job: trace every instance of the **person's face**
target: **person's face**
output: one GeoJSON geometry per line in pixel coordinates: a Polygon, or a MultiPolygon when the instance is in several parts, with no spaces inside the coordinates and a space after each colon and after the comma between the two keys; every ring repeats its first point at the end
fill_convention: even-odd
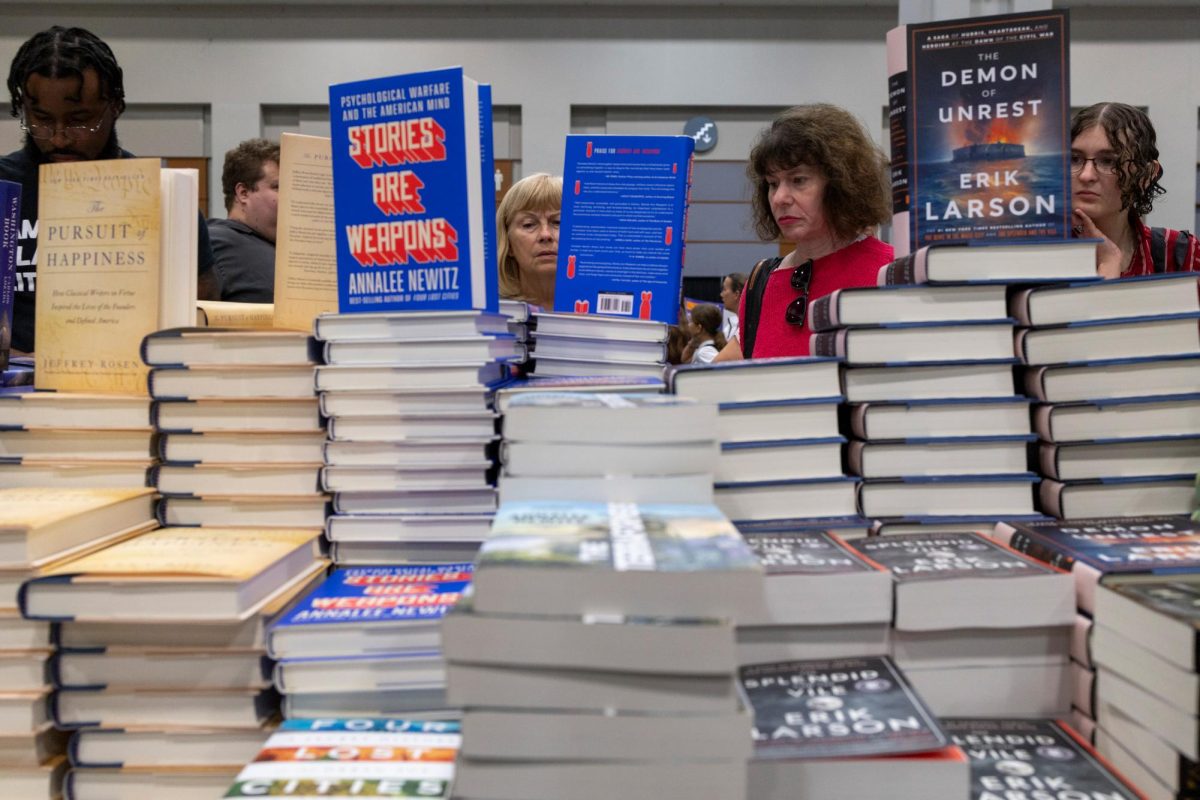
{"type": "Polygon", "coordinates": [[[740,292],[734,290],[732,280],[727,277],[723,280],[720,298],[725,308],[730,311],[736,312],[739,306],[740,296],[740,292]]]}
{"type": "Polygon", "coordinates": [[[95,68],[83,70],[82,78],[74,76],[48,78],[34,73],[25,82],[22,112],[25,126],[39,151],[53,162],[93,160],[99,158],[109,141],[118,113],[111,102],[102,95],[101,82],[95,68]]]}
{"type": "Polygon", "coordinates": [[[812,244],[829,241],[831,233],[823,208],[823,200],[827,179],[814,167],[802,164],[792,168],[774,170],[767,175],[768,199],[772,213],[784,240],[797,244],[812,244]]]}
{"type": "Polygon", "coordinates": [[[521,211],[514,216],[508,228],[510,251],[521,272],[531,272],[553,276],[556,269],[560,219],[560,210],[551,211],[521,211]]]}
{"type": "Polygon", "coordinates": [[[1121,213],[1123,209],[1118,177],[1111,169],[1118,156],[1103,127],[1094,126],[1083,131],[1072,141],[1071,148],[1072,159],[1096,159],[1086,161],[1076,175],[1072,167],[1072,200],[1074,207],[1082,210],[1095,221],[1113,217],[1121,213]]]}
{"type": "Polygon", "coordinates": [[[237,200],[242,213],[242,221],[262,236],[272,242],[276,240],[279,176],[278,163],[269,160],[262,165],[262,176],[251,188],[239,183],[237,189],[237,200]]]}

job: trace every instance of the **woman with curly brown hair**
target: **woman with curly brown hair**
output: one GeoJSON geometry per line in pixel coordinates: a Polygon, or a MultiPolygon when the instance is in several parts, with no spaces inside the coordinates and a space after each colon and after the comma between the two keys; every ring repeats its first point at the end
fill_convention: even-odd
{"type": "Polygon", "coordinates": [[[1154,198],[1166,192],[1159,184],[1163,171],[1158,159],[1155,130],[1146,114],[1135,107],[1120,103],[1106,102],[1093,105],[1076,113],[1072,119],[1071,170],[1074,231],[1076,235],[1101,240],[1097,250],[1097,272],[1104,278],[1128,277],[1159,272],[1200,271],[1200,259],[1196,239],[1186,232],[1146,226],[1141,219],[1151,211],[1154,198]]]}
{"type": "Polygon", "coordinates": [[[886,156],[872,141],[862,124],[851,113],[830,104],[813,104],[791,108],[779,115],[761,136],[752,151],[747,172],[753,186],[752,205],[756,230],[764,241],[782,239],[796,246],[786,257],[762,260],[755,266],[740,298],[738,339],[731,340],[716,360],[809,355],[808,303],[840,288],[875,285],[879,267],[892,261],[894,250],[871,234],[891,216],[886,156]]]}

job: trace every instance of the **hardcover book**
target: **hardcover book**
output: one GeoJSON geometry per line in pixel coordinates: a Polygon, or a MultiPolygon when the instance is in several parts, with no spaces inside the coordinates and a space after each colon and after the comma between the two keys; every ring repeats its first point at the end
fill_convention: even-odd
{"type": "Polygon", "coordinates": [[[1056,797],[1103,797],[1107,800],[1141,800],[1144,796],[1121,776],[1077,733],[1061,721],[1046,720],[943,718],[942,725],[953,741],[965,751],[971,762],[971,798],[978,800],[1004,794],[1010,787],[1051,786],[1056,797]]]}
{"type": "Polygon", "coordinates": [[[339,312],[345,312],[497,309],[490,88],[465,76],[460,66],[444,69],[332,85],[330,95],[339,312]]]}
{"type": "Polygon", "coordinates": [[[312,331],[314,318],[320,314],[337,310],[338,305],[334,215],[334,195],[331,142],[330,138],[283,132],[280,137],[279,187],[276,244],[273,323],[276,328],[312,331]]]}
{"type": "Polygon", "coordinates": [[[910,241],[913,252],[929,244],[973,241],[1009,243],[1070,238],[1068,13],[1063,9],[907,25],[905,40],[907,52],[908,192],[910,203],[910,241]]]}
{"type": "Polygon", "coordinates": [[[0,371],[7,370],[8,366],[11,341],[14,300],[15,272],[20,231],[21,185],[10,181],[0,181],[0,371]]]}
{"type": "Polygon", "coordinates": [[[38,261],[36,384],[39,389],[134,394],[146,392],[146,369],[138,356],[142,337],[161,328],[193,325],[197,290],[197,178],[195,170],[163,170],[158,159],[131,158],[42,165],[40,176],[39,203],[40,213],[38,261]]]}
{"type": "Polygon", "coordinates": [[[569,135],[566,140],[562,218],[555,289],[554,311],[590,315],[609,315],[674,324],[678,318],[694,140],[688,136],[619,136],[569,135]]]}
{"type": "Polygon", "coordinates": [[[1193,673],[1200,671],[1200,577],[1194,573],[1164,576],[1113,576],[1099,587],[1095,596],[1095,621],[1181,669],[1193,673]]]}

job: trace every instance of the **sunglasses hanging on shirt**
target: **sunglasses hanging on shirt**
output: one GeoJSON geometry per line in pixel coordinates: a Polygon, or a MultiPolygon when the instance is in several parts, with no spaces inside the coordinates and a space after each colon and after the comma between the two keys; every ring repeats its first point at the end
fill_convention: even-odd
{"type": "Polygon", "coordinates": [[[792,289],[801,293],[788,306],[785,313],[785,319],[788,324],[802,326],[806,319],[808,300],[813,268],[813,260],[809,259],[795,268],[791,275],[790,282],[792,289]]]}

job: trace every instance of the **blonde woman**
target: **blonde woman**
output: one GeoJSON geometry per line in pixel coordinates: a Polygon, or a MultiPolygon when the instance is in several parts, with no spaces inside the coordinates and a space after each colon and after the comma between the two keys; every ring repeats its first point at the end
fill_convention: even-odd
{"type": "Polygon", "coordinates": [[[553,309],[562,193],[562,178],[544,173],[537,173],[526,177],[514,184],[502,200],[497,211],[497,245],[499,294],[501,298],[519,300],[547,309],[553,309]]]}

